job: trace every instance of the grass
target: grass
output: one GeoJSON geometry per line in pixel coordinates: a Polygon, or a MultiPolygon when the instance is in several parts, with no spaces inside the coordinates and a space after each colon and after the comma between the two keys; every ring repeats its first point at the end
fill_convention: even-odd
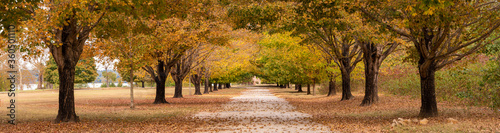
{"type": "MultiPolygon", "coordinates": [[[[31,132],[33,131],[42,132],[134,132],[138,131],[145,132],[188,132],[196,130],[192,128],[207,125],[199,122],[188,117],[201,111],[214,111],[219,110],[221,104],[227,103],[231,97],[238,96],[243,89],[237,87],[229,89],[224,89],[204,95],[189,95],[188,87],[183,88],[183,94],[184,98],[173,98],[174,87],[166,87],[166,100],[171,104],[152,104],[155,97],[155,88],[134,88],[134,94],[136,109],[130,109],[130,92],[129,88],[115,87],[117,88],[102,88],[80,89],[75,89],[75,102],[76,112],[82,122],[76,123],[66,123],[54,124],[52,121],[56,118],[58,107],[58,90],[28,91],[21,91],[16,94],[16,119],[17,125],[14,126],[6,123],[9,119],[7,115],[0,116],[4,124],[0,124],[1,132],[31,132]]],[[[8,98],[7,94],[3,93],[0,97],[1,101],[1,114],[7,114],[8,98]]],[[[194,93],[194,88],[192,88],[192,93],[194,93]]]]}
{"type": "Polygon", "coordinates": [[[340,91],[334,97],[328,97],[321,95],[312,96],[305,93],[298,93],[292,89],[282,89],[272,88],[272,92],[279,97],[284,98],[296,107],[296,111],[313,115],[313,121],[329,126],[333,131],[350,132],[500,132],[500,113],[494,111],[487,107],[465,106],[463,104],[448,102],[438,102],[439,117],[428,118],[430,122],[426,125],[415,125],[391,127],[391,124],[394,119],[402,118],[406,119],[417,118],[420,106],[420,99],[411,98],[410,96],[397,96],[383,93],[379,94],[380,101],[371,106],[365,107],[359,106],[362,100],[364,93],[361,91],[353,91],[354,99],[346,101],[340,101],[341,97],[340,91]],[[447,117],[456,119],[460,122],[456,124],[450,124],[446,122],[447,117]]]}

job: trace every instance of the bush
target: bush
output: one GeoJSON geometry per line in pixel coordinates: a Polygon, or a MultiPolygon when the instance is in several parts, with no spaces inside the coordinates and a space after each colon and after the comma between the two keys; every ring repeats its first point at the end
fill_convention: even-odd
{"type": "Polygon", "coordinates": [[[102,88],[106,88],[106,86],[107,88],[106,83],[102,83],[100,87],[102,88]]]}
{"type": "Polygon", "coordinates": [[[411,96],[413,98],[420,96],[420,85],[419,74],[409,73],[407,75],[402,77],[396,78],[390,78],[385,82],[380,83],[379,87],[379,90],[384,90],[390,94],[399,95],[411,96]]]}
{"type": "Polygon", "coordinates": [[[115,87],[117,86],[113,83],[111,83],[110,82],[109,87],[115,87]]]}

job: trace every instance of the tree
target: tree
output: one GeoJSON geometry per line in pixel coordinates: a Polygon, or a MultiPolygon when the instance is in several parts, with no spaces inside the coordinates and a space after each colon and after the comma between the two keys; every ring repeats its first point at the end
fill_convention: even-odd
{"type": "Polygon", "coordinates": [[[74,85],[75,67],[81,56],[84,50],[85,44],[89,37],[90,33],[97,25],[105,14],[108,4],[117,2],[97,1],[46,1],[33,3],[30,1],[17,1],[19,4],[17,8],[25,11],[31,18],[23,22],[23,40],[27,43],[23,43],[23,47],[33,47],[37,46],[48,47],[57,65],[59,73],[59,107],[58,114],[55,120],[57,122],[67,122],[72,121],[79,122],[79,117],[75,114],[74,95],[74,85]]]}
{"type": "MultiPolygon", "coordinates": [[[[96,65],[94,62],[94,58],[90,57],[90,58],[83,59],[78,62],[76,67],[75,70],[75,79],[74,83],[87,83],[92,82],[96,79],[98,75],[97,72],[96,65]]],[[[43,71],[45,71],[44,76],[45,81],[46,81],[52,84],[59,84],[60,82],[58,76],[59,78],[59,72],[57,69],[57,65],[52,57],[50,57],[47,63],[46,69],[43,71]]]]}
{"type": "Polygon", "coordinates": [[[316,52],[315,47],[309,47],[309,45],[302,45],[298,43],[302,40],[298,37],[292,37],[290,32],[286,33],[278,33],[271,35],[267,35],[258,43],[261,47],[260,54],[254,63],[261,71],[259,76],[271,81],[276,81],[283,86],[289,82],[294,83],[295,87],[298,92],[303,92],[302,85],[313,84],[317,81],[324,79],[325,68],[325,64],[321,57],[320,52],[316,52]]]}
{"type": "MultiPolygon", "coordinates": [[[[194,47],[186,51],[186,52],[181,58],[174,66],[171,72],[170,73],[175,83],[175,87],[174,98],[182,98],[182,82],[184,79],[190,72],[193,68],[197,68],[206,58],[208,54],[211,50],[208,44],[201,44],[199,45],[194,47]]],[[[201,76],[196,76],[190,79],[193,80],[197,80],[195,87],[197,84],[198,88],[198,93],[200,90],[199,86],[201,81],[201,76]]],[[[197,71],[201,73],[201,70],[197,71]]]]}
{"type": "MultiPolygon", "coordinates": [[[[200,88],[202,76],[203,75],[202,71],[203,73],[203,68],[199,68],[201,67],[195,69],[193,74],[191,74],[190,81],[190,82],[194,84],[195,90],[194,96],[195,95],[202,95],[201,90],[201,86],[200,88]]],[[[208,93],[208,89],[207,87],[209,86],[204,87],[206,88],[206,92],[208,93]]]]}
{"type": "Polygon", "coordinates": [[[387,1],[377,2],[369,0],[360,2],[359,9],[367,16],[393,32],[412,42],[418,54],[418,67],[421,85],[421,106],[419,115],[422,117],[430,117],[438,115],[437,104],[435,90],[435,72],[440,69],[477,51],[486,45],[499,38],[500,36],[492,37],[488,37],[497,31],[500,26],[500,19],[498,16],[500,3],[495,1],[476,1],[472,2],[468,1],[449,0],[437,1],[402,1],[398,0],[394,1],[387,1]]]}
{"type": "MultiPolygon", "coordinates": [[[[361,106],[368,106],[378,101],[378,79],[379,69],[386,57],[390,55],[400,44],[405,43],[405,41],[392,34],[382,27],[373,21],[372,21],[367,18],[363,18],[362,14],[358,10],[346,16],[342,19],[344,23],[351,23],[350,27],[355,39],[357,44],[361,49],[363,56],[365,79],[365,94],[361,104],[361,106]]],[[[351,5],[347,7],[352,8],[351,5]]]]}
{"type": "Polygon", "coordinates": [[[342,1],[333,1],[306,0],[298,2],[301,4],[295,8],[296,17],[292,20],[297,20],[291,24],[296,33],[294,34],[301,34],[305,36],[304,42],[317,45],[325,54],[329,56],[326,60],[331,60],[340,68],[342,79],[342,100],[348,100],[352,98],[351,89],[351,74],[361,60],[362,62],[362,56],[360,47],[356,44],[355,37],[350,30],[354,27],[354,25],[344,20],[343,16],[347,16],[353,12],[345,7],[346,3],[342,1]]]}
{"type": "Polygon", "coordinates": [[[87,83],[95,81],[98,75],[96,67],[95,60],[93,57],[88,57],[90,58],[87,58],[79,60],[75,69],[75,83],[87,83]]]}
{"type": "Polygon", "coordinates": [[[109,84],[114,84],[114,81],[116,81],[117,77],[116,73],[112,71],[104,71],[103,70],[102,75],[106,80],[106,87],[109,87],[109,84]]]}

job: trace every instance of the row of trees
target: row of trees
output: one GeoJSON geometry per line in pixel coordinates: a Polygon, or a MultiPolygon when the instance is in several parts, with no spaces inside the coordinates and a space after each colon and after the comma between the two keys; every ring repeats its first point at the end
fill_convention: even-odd
{"type": "MultiPolygon", "coordinates": [[[[212,82],[217,85],[214,89],[230,86],[229,82],[246,77],[251,77],[246,74],[228,74],[242,69],[242,67],[235,67],[223,62],[236,59],[223,56],[230,49],[225,47],[247,41],[243,39],[231,39],[249,32],[243,30],[233,31],[231,27],[226,24],[226,2],[209,0],[190,0],[184,1],[170,0],[164,1],[156,0],[152,1],[148,0],[121,1],[115,0],[96,0],[80,1],[66,0],[44,1],[37,0],[21,1],[13,1],[7,0],[1,2],[1,8],[1,26],[16,25],[19,36],[18,40],[22,50],[28,53],[24,58],[33,58],[45,53],[35,50],[48,48],[52,56],[51,60],[55,65],[49,68],[57,69],[59,89],[59,109],[55,122],[80,121],[75,112],[74,95],[74,82],[90,82],[89,77],[74,75],[87,72],[78,67],[79,62],[94,65],[92,57],[98,57],[103,65],[116,59],[120,61],[114,65],[118,70],[128,75],[121,75],[132,84],[136,80],[144,82],[148,76],[156,82],[156,93],[155,104],[168,103],[165,99],[165,80],[170,75],[175,82],[174,98],[182,98],[182,82],[188,75],[197,89],[196,94],[200,94],[200,84],[203,76],[205,80],[205,93],[209,93],[208,84],[212,82]]],[[[130,85],[131,108],[134,108],[133,85],[130,85]]],[[[82,69],[95,69],[95,66],[87,66],[82,69]]],[[[238,52],[238,49],[231,52],[238,52]]]]}
{"type": "MultiPolygon", "coordinates": [[[[435,92],[435,72],[442,68],[475,52],[499,38],[498,28],[500,24],[500,3],[496,1],[480,0],[472,1],[450,0],[425,0],[419,1],[387,0],[295,0],[293,1],[256,1],[248,3],[244,6],[234,6],[229,10],[231,17],[237,28],[244,28],[256,31],[283,32],[290,31],[293,35],[301,38],[301,44],[308,45],[322,52],[323,56],[322,63],[332,69],[337,69],[340,73],[342,84],[342,100],[348,100],[352,98],[351,89],[351,76],[360,61],[364,63],[365,83],[365,95],[361,105],[366,106],[378,101],[377,86],[379,69],[385,58],[401,45],[405,45],[408,52],[418,66],[421,85],[421,103],[420,116],[425,117],[434,116],[438,114],[435,92]]],[[[305,75],[301,74],[291,78],[269,79],[280,83],[297,82],[291,80],[305,75]]],[[[280,76],[290,74],[278,69],[274,69],[273,75],[280,76]]],[[[332,79],[336,76],[334,70],[326,73],[332,79]]],[[[266,63],[271,65],[276,63],[266,63]]]]}
{"type": "MultiPolygon", "coordinates": [[[[265,55],[251,62],[266,71],[256,74],[282,84],[293,83],[300,84],[315,83],[317,75],[326,74],[330,82],[330,95],[334,94],[334,78],[340,74],[342,81],[342,101],[351,99],[351,75],[360,62],[364,62],[366,86],[365,95],[362,105],[369,105],[378,100],[377,91],[377,80],[379,67],[385,58],[400,45],[410,44],[413,48],[407,50],[416,55],[421,79],[422,103],[420,115],[425,117],[438,115],[435,93],[434,73],[445,66],[463,58],[499,38],[497,29],[500,25],[499,10],[500,2],[484,0],[473,1],[445,0],[438,1],[432,0],[415,1],[393,0],[378,1],[370,0],[330,0],[252,1],[188,0],[183,1],[173,0],[138,0],[130,1],[108,0],[61,0],[47,1],[33,0],[19,1],[3,0],[0,18],[2,26],[17,25],[21,49],[28,51],[27,58],[42,54],[35,49],[48,48],[56,64],[59,76],[59,110],[55,122],[80,121],[75,112],[74,97],[74,86],[76,67],[80,60],[92,57],[115,59],[120,61],[115,66],[123,71],[127,71],[130,83],[146,76],[136,76],[137,70],[142,69],[151,78],[156,82],[156,97],[154,103],[165,103],[165,81],[169,74],[175,82],[174,97],[182,98],[182,81],[189,75],[196,87],[204,76],[206,93],[209,82],[214,82],[220,85],[239,80],[248,80],[252,75],[247,72],[258,68],[248,67],[250,63],[231,63],[236,60],[251,60],[256,54],[234,54],[243,53],[261,52],[265,55]],[[289,49],[300,51],[290,55],[283,55],[278,52],[256,50],[255,45],[242,46],[256,42],[253,34],[246,30],[261,32],[290,34],[301,39],[287,38],[301,43],[287,43],[289,49]],[[290,59],[319,61],[319,63],[290,62],[290,59]],[[273,58],[281,58],[280,62],[270,63],[264,61],[273,58]],[[320,51],[321,58],[314,58],[308,55],[319,53],[310,51],[320,51]],[[288,71],[276,69],[278,65],[284,65],[288,71]],[[325,68],[328,72],[324,73],[317,70],[325,68]]],[[[280,43],[263,40],[260,45],[278,50],[283,50],[280,43]]],[[[133,95],[133,87],[131,84],[131,108],[134,108],[133,95]]]]}

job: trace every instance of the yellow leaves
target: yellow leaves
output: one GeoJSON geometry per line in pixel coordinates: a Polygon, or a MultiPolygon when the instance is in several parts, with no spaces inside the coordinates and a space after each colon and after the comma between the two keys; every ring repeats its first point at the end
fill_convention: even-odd
{"type": "Polygon", "coordinates": [[[435,8],[433,7],[429,7],[429,9],[424,12],[423,15],[429,15],[429,16],[434,14],[434,12],[435,8]]]}
{"type": "Polygon", "coordinates": [[[405,9],[406,12],[410,12],[413,11],[413,7],[410,5],[408,5],[405,9]]]}

